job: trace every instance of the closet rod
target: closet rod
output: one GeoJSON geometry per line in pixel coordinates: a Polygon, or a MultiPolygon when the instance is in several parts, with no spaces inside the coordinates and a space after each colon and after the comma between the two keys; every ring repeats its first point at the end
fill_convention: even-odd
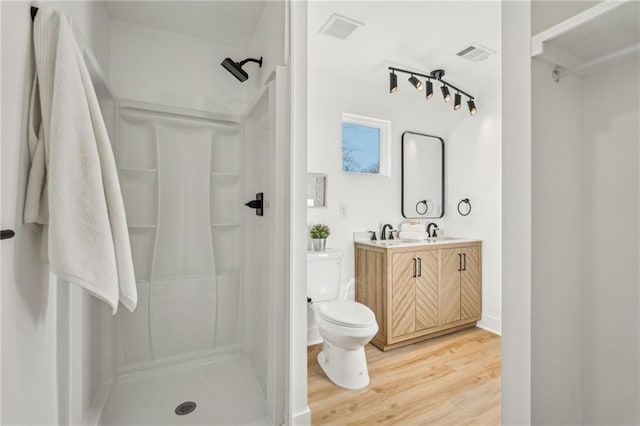
{"type": "Polygon", "coordinates": [[[35,18],[37,14],[39,9],[36,7],[32,6],[30,10],[32,21],[36,19],[35,18]]]}
{"type": "Polygon", "coordinates": [[[589,71],[601,66],[611,63],[618,63],[623,61],[635,59],[640,57],[640,43],[620,50],[573,67],[567,68],[557,67],[553,69],[552,74],[554,81],[558,82],[565,77],[589,71]]]}

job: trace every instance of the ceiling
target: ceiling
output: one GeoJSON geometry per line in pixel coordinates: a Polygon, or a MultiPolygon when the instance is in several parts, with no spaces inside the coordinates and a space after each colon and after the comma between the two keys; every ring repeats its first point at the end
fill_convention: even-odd
{"type": "MultiPolygon", "coordinates": [[[[428,74],[433,69],[442,68],[447,71],[444,79],[475,95],[479,89],[487,87],[487,78],[497,82],[500,77],[500,57],[499,53],[501,28],[500,19],[500,2],[464,1],[433,1],[407,2],[391,1],[375,2],[352,1],[348,2],[312,1],[309,5],[309,66],[375,83],[388,85],[388,65],[428,74]],[[365,24],[344,41],[318,32],[334,12],[365,24]],[[483,61],[475,63],[459,57],[455,53],[474,42],[496,52],[483,61]]],[[[401,91],[406,76],[400,74],[399,81],[401,91]]]]}
{"type": "Polygon", "coordinates": [[[193,37],[227,46],[244,49],[246,48],[263,13],[265,2],[237,0],[233,1],[110,1],[106,2],[110,17],[193,37]]]}
{"type": "MultiPolygon", "coordinates": [[[[467,1],[336,1],[312,0],[308,5],[309,40],[309,66],[379,84],[388,84],[387,69],[389,65],[425,73],[437,68],[444,68],[447,72],[445,79],[472,93],[487,86],[487,78],[498,82],[500,71],[500,2],[471,0],[467,1]],[[334,12],[365,24],[344,40],[318,33],[320,29],[334,12]],[[473,62],[457,57],[456,53],[473,42],[497,52],[484,61],[473,62]]],[[[263,13],[265,1],[107,1],[107,8],[111,17],[242,49],[246,48],[263,13]]]]}

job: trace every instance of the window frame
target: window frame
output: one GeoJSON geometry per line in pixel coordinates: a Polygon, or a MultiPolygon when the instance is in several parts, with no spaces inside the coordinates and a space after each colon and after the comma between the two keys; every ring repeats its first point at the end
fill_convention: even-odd
{"type": "Polygon", "coordinates": [[[343,156],[341,148],[341,169],[343,173],[362,175],[383,176],[387,177],[391,176],[391,160],[390,156],[391,146],[391,121],[346,113],[342,113],[341,130],[341,139],[340,144],[342,149],[343,139],[342,140],[343,124],[350,124],[379,129],[379,173],[374,173],[345,171],[342,166],[343,156]]]}

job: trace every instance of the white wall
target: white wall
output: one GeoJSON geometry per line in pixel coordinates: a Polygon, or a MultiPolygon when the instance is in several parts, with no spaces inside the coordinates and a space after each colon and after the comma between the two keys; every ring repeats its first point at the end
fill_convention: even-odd
{"type": "Polygon", "coordinates": [[[502,320],[502,423],[506,425],[525,425],[531,423],[531,127],[530,1],[516,2],[502,2],[502,201],[502,320]]]}
{"type": "Polygon", "coordinates": [[[114,19],[111,23],[111,83],[118,96],[122,98],[224,114],[241,115],[246,109],[246,87],[219,65],[225,57],[237,58],[244,57],[244,53],[241,49],[231,48],[194,38],[114,19]]]}
{"type": "Polygon", "coordinates": [[[247,57],[258,58],[263,57],[263,63],[261,68],[258,68],[257,64],[251,63],[247,64],[246,70],[250,77],[244,84],[247,90],[247,99],[250,103],[260,91],[266,81],[275,70],[276,65],[288,65],[288,60],[285,56],[288,51],[285,45],[286,39],[285,35],[286,25],[285,21],[286,15],[286,5],[284,1],[269,1],[265,3],[263,14],[258,23],[247,48],[247,57]]]}
{"type": "Polygon", "coordinates": [[[581,242],[584,213],[581,209],[582,193],[579,189],[582,176],[582,163],[578,161],[581,143],[582,85],[578,78],[568,78],[557,84],[550,78],[551,67],[533,61],[532,119],[534,123],[532,135],[532,287],[532,355],[532,422],[536,424],[579,424],[581,420],[581,347],[582,307],[580,302],[583,284],[581,242]]]}
{"type": "MultiPolygon", "coordinates": [[[[2,350],[2,424],[55,424],[67,417],[66,409],[59,409],[59,399],[64,403],[66,399],[65,377],[59,377],[65,370],[58,370],[58,357],[66,354],[69,349],[65,340],[59,341],[58,326],[58,294],[56,280],[48,275],[48,269],[39,256],[39,236],[22,226],[22,207],[27,169],[26,144],[26,130],[28,99],[33,71],[30,7],[29,2],[2,2],[2,152],[2,201],[1,220],[2,228],[16,229],[16,239],[2,241],[2,350]]],[[[109,27],[105,5],[101,2],[46,2],[45,7],[55,8],[71,15],[104,69],[108,71],[109,27]]]]}
{"type": "Polygon", "coordinates": [[[638,248],[639,240],[639,118],[640,64],[636,61],[581,78],[569,77],[556,84],[550,78],[550,67],[537,63],[533,63],[533,168],[532,383],[532,421],[537,424],[637,424],[640,419],[638,411],[640,363],[639,289],[638,248]]]}
{"type": "Polygon", "coordinates": [[[580,211],[583,217],[581,246],[583,255],[582,280],[582,360],[583,424],[639,424],[640,420],[638,402],[640,398],[640,302],[639,247],[640,241],[639,176],[640,130],[640,62],[636,61],[620,65],[584,77],[582,84],[582,130],[580,140],[580,150],[575,153],[578,161],[582,160],[582,207],[580,211]]]}
{"type": "Polygon", "coordinates": [[[483,324],[500,333],[501,300],[500,258],[501,254],[500,145],[499,60],[495,59],[496,63],[496,77],[477,90],[478,115],[471,117],[466,108],[456,112],[437,95],[427,103],[422,92],[399,91],[391,96],[384,84],[376,85],[352,78],[331,74],[318,68],[309,69],[308,144],[308,172],[328,174],[327,208],[308,208],[308,224],[327,223],[332,230],[327,245],[343,249],[344,253],[341,280],[343,287],[354,278],[353,231],[380,231],[382,224],[389,223],[396,229],[405,220],[401,214],[401,136],[404,131],[411,131],[439,136],[445,139],[446,209],[445,218],[425,222],[436,222],[446,235],[483,238],[483,324]],[[343,173],[341,169],[341,113],[348,113],[391,121],[392,130],[391,157],[391,177],[386,177],[343,173]],[[463,217],[456,212],[457,202],[463,198],[470,198],[473,208],[471,215],[463,217]],[[346,205],[346,217],[339,217],[340,204],[346,205]]]}

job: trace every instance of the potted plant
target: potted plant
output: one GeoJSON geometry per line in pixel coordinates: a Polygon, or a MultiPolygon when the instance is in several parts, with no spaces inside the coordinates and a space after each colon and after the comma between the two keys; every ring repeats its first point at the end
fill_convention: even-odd
{"type": "Polygon", "coordinates": [[[314,251],[325,251],[326,247],[326,239],[330,234],[330,229],[327,225],[323,224],[317,224],[312,226],[310,230],[310,235],[312,239],[314,251]]]}

